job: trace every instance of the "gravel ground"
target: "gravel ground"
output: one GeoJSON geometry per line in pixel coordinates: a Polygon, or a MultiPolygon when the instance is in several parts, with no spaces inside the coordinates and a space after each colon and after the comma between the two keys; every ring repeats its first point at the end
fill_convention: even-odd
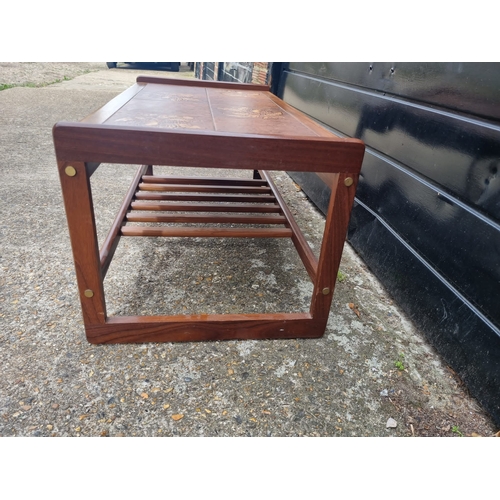
{"type": "MultiPolygon", "coordinates": [[[[0,187],[0,319],[3,325],[0,334],[0,436],[492,436],[498,430],[461,383],[399,309],[351,248],[346,244],[327,331],[321,340],[237,341],[203,343],[93,346],[85,339],[66,224],[50,131],[56,121],[80,120],[132,84],[138,74],[178,75],[148,68],[126,65],[108,71],[104,63],[0,63],[0,84],[24,85],[0,91],[0,164],[4,181],[0,187]]],[[[305,308],[311,292],[311,285],[292,247],[285,241],[172,241],[130,238],[121,242],[104,284],[111,313],[272,311],[305,308]]],[[[134,173],[124,165],[104,165],[92,178],[99,238],[103,239],[134,173]]],[[[318,248],[325,220],[285,173],[274,173],[274,178],[313,247],[318,248]]],[[[184,65],[179,77],[193,77],[184,65]]]]}

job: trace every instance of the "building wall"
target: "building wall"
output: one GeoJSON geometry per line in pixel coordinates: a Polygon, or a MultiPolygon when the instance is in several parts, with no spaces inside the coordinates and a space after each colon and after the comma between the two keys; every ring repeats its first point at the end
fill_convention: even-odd
{"type": "MultiPolygon", "coordinates": [[[[500,64],[486,63],[284,63],[276,93],[287,102],[308,114],[342,136],[357,137],[365,141],[367,148],[348,235],[349,242],[451,366],[462,378],[471,392],[500,424],[500,91],[500,64]]],[[[291,174],[323,212],[329,200],[329,188],[314,174],[291,174]]]]}
{"type": "Polygon", "coordinates": [[[225,62],[221,63],[201,62],[197,62],[195,66],[195,76],[200,79],[209,80],[216,80],[232,82],[247,83],[268,84],[270,76],[269,77],[270,64],[266,62],[225,62]]]}

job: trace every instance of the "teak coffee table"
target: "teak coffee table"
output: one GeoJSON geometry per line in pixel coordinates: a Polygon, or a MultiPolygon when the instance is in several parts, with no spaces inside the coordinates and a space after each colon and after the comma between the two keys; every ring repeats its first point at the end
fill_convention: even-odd
{"type": "Polygon", "coordinates": [[[53,135],[87,339],[92,343],[158,342],[311,337],[319,337],[324,334],[364,152],[364,143],[358,139],[339,138],[269,92],[269,86],[139,76],[134,85],[94,113],[77,123],[60,122],[54,126],[53,135]],[[291,238],[314,286],[309,313],[175,315],[171,316],[107,316],[103,282],[121,236],[182,237],[291,238]],[[332,192],[319,259],[313,253],[269,174],[269,170],[315,172],[331,187],[332,192]],[[92,197],[89,179],[100,163],[141,165],[101,249],[98,245],[92,197]],[[154,176],[153,167],[166,166],[249,170],[248,179],[228,178],[154,176]],[[129,222],[162,222],[170,225],[161,227],[130,225],[129,222]],[[202,222],[203,227],[181,225],[202,222]]]}

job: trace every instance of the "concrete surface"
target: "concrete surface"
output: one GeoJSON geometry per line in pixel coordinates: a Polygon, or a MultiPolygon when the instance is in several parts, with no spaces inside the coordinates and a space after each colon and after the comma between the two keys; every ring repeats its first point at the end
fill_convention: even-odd
{"type": "MultiPolygon", "coordinates": [[[[455,376],[395,304],[350,247],[346,244],[328,327],[324,337],[316,340],[238,341],[203,343],[92,346],[85,339],[65,218],[50,130],[55,122],[81,119],[133,84],[138,74],[193,77],[185,68],[180,74],[126,66],[108,71],[103,63],[93,63],[83,71],[59,69],[68,80],[43,87],[14,87],[0,92],[0,165],[2,178],[0,204],[0,359],[3,371],[0,380],[0,436],[493,436],[497,430],[455,376]]],[[[242,312],[306,310],[312,288],[292,245],[287,241],[175,239],[122,239],[105,282],[109,313],[242,312]]],[[[102,243],[135,170],[129,166],[103,165],[92,178],[99,238],[102,243]]],[[[324,219],[284,172],[273,175],[313,247],[318,250],[324,219]]],[[[0,83],[7,83],[0,63],[0,83]]],[[[176,169],[163,167],[158,171],[171,172],[176,169]]],[[[52,72],[45,82],[55,81],[52,72]]],[[[236,171],[226,175],[249,175],[236,171]]]]}

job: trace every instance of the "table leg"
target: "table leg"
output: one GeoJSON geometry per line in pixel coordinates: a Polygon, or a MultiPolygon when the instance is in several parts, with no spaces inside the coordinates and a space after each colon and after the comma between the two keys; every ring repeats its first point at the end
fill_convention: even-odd
{"type": "Polygon", "coordinates": [[[327,323],[343,249],[347,233],[350,216],[357,186],[358,176],[351,174],[335,174],[331,187],[331,195],[325,225],[325,229],[320,254],[310,311],[313,318],[324,322],[325,329],[327,323]]]}
{"type": "Polygon", "coordinates": [[[59,161],[58,166],[74,261],[78,288],[82,309],[84,323],[86,328],[94,324],[102,324],[106,322],[106,314],[103,281],[101,273],[98,243],[96,229],[90,182],[84,162],[67,162],[59,161]]]}

